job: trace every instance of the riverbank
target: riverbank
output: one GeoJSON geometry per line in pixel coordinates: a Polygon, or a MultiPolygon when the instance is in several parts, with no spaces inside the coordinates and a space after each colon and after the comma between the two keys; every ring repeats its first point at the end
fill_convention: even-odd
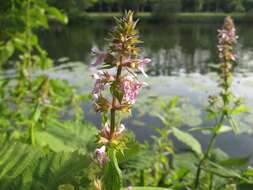
{"type": "MultiPolygon", "coordinates": [[[[224,18],[224,17],[229,16],[229,15],[233,17],[236,22],[253,22],[253,13],[249,14],[250,13],[178,13],[174,15],[173,15],[167,19],[163,20],[162,21],[176,22],[187,23],[209,22],[223,22],[224,18]]],[[[80,23],[84,22],[103,21],[112,21],[113,17],[116,17],[121,15],[121,13],[74,13],[76,14],[71,14],[69,15],[70,19],[70,23],[80,23]]],[[[146,13],[140,12],[142,13],[137,13],[136,16],[137,17],[143,21],[152,22],[161,22],[161,21],[161,20],[154,18],[151,13],[144,12],[146,13]]]]}

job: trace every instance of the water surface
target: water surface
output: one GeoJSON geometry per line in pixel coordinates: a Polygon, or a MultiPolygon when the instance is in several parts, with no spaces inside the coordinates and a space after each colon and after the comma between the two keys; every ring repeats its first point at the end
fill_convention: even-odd
{"type": "MultiPolygon", "coordinates": [[[[218,93],[216,67],[218,63],[217,52],[217,30],[221,24],[172,24],[168,25],[140,23],[140,30],[141,40],[145,42],[142,46],[143,53],[140,57],[147,57],[152,59],[152,63],[147,66],[147,72],[150,77],[144,80],[150,84],[150,88],[143,91],[142,95],[139,100],[133,111],[132,117],[125,119],[126,126],[134,131],[138,139],[142,141],[151,139],[150,136],[155,134],[151,127],[162,127],[163,125],[156,115],[161,112],[161,107],[149,98],[158,96],[165,101],[172,96],[180,96],[184,103],[181,106],[179,111],[184,121],[180,124],[186,129],[193,126],[207,126],[212,124],[209,122],[202,122],[205,113],[201,111],[207,104],[207,98],[209,94],[218,93]]],[[[110,23],[95,22],[88,25],[63,27],[54,28],[53,31],[41,33],[43,45],[57,64],[78,63],[79,68],[67,74],[63,72],[62,77],[65,77],[75,83],[82,84],[81,90],[91,90],[93,81],[90,78],[90,74],[96,70],[86,66],[94,61],[94,57],[91,56],[90,51],[94,46],[102,50],[106,49],[106,38],[113,25],[110,23]]],[[[236,50],[238,57],[238,62],[234,72],[234,81],[232,90],[235,94],[244,98],[247,105],[253,109],[252,97],[253,91],[253,39],[251,35],[253,32],[253,26],[241,24],[237,26],[239,40],[236,50]]],[[[239,119],[241,122],[241,134],[235,136],[231,133],[227,133],[221,136],[218,140],[217,145],[233,156],[242,156],[251,154],[253,150],[252,128],[253,120],[252,113],[246,113],[239,119]]],[[[100,116],[89,110],[91,103],[85,106],[86,114],[86,118],[98,126],[100,122],[100,116]]],[[[198,133],[193,133],[202,143],[205,149],[209,136],[198,133]]]]}

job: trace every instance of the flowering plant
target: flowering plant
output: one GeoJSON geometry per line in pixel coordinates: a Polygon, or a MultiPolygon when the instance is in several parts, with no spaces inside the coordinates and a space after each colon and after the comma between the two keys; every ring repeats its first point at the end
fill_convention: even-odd
{"type": "MultiPolygon", "coordinates": [[[[213,128],[203,128],[203,130],[208,130],[213,133],[208,145],[206,152],[202,156],[199,161],[197,169],[194,188],[197,189],[201,188],[200,181],[203,181],[201,177],[202,169],[204,168],[207,161],[208,159],[210,162],[210,154],[213,149],[216,140],[218,135],[232,130],[236,133],[238,130],[237,124],[233,118],[233,115],[240,113],[247,110],[247,108],[242,106],[242,100],[234,96],[230,89],[232,82],[232,69],[234,68],[234,64],[236,60],[236,56],[233,51],[234,51],[234,46],[236,45],[238,37],[236,34],[236,30],[233,21],[231,17],[227,17],[224,22],[223,28],[218,30],[218,44],[217,48],[219,53],[220,62],[219,69],[219,85],[221,89],[219,96],[211,95],[208,97],[209,105],[206,110],[208,113],[206,119],[216,118],[216,122],[213,128]],[[226,122],[230,123],[230,126],[225,126],[226,122]]],[[[211,176],[210,180],[209,189],[212,189],[214,185],[214,173],[211,172],[211,176]]],[[[248,158],[233,158],[235,162],[240,160],[244,165],[248,160],[248,158]]],[[[213,167],[215,166],[211,161],[209,164],[213,167]]],[[[216,169],[218,167],[222,168],[222,165],[219,166],[215,165],[216,169]]],[[[227,163],[224,160],[223,163],[227,163]]]]}
{"type": "Polygon", "coordinates": [[[140,71],[146,76],[144,69],[144,65],[150,62],[150,59],[140,59],[137,57],[140,51],[140,50],[137,46],[141,43],[136,28],[137,21],[133,21],[133,12],[129,11],[122,18],[118,19],[116,17],[116,26],[111,34],[112,35],[112,39],[108,49],[106,52],[94,49],[91,51],[98,57],[93,65],[94,66],[98,66],[104,71],[99,71],[91,76],[96,80],[92,94],[95,110],[102,113],[102,128],[99,135],[99,143],[101,147],[95,150],[96,159],[95,160],[99,167],[103,169],[102,184],[96,182],[96,189],[117,190],[121,189],[121,172],[118,165],[117,152],[122,152],[126,147],[123,140],[125,127],[121,122],[121,112],[130,112],[133,105],[136,101],[137,96],[139,93],[140,89],[147,86],[147,84],[138,80],[136,71],[140,71]],[[111,97],[108,97],[102,92],[109,88],[111,97]],[[116,71],[115,75],[112,70],[116,71]],[[97,184],[101,184],[100,188],[97,184]]]}

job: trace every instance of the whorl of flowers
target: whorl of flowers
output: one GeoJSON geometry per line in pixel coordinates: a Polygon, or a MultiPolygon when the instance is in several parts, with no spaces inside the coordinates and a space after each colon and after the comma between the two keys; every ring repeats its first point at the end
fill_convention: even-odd
{"type": "Polygon", "coordinates": [[[152,60],[148,59],[141,59],[137,57],[140,51],[141,50],[137,47],[140,42],[137,30],[135,29],[137,22],[133,20],[133,12],[129,11],[122,18],[118,19],[116,17],[116,26],[111,34],[112,39],[108,49],[106,52],[93,49],[92,52],[98,57],[93,65],[94,66],[99,66],[103,71],[99,71],[91,76],[96,80],[92,93],[92,96],[96,112],[103,112],[104,117],[110,113],[110,118],[106,118],[106,122],[102,123],[102,128],[99,137],[99,142],[102,146],[94,151],[97,158],[99,166],[102,167],[105,162],[110,160],[107,156],[106,152],[110,149],[120,144],[120,139],[122,138],[125,127],[121,122],[119,118],[116,118],[116,112],[130,112],[132,106],[136,101],[138,95],[141,88],[147,86],[146,83],[138,81],[136,71],[140,71],[146,76],[144,70],[144,66],[152,60]],[[110,90],[110,96],[106,96],[103,92],[106,90],[110,90]],[[113,68],[115,72],[113,75],[113,68]],[[110,70],[109,72],[104,70],[110,70]]]}
{"type": "Polygon", "coordinates": [[[233,48],[234,46],[237,42],[238,37],[236,34],[236,30],[234,24],[234,23],[231,17],[227,17],[224,22],[223,28],[219,30],[218,31],[218,37],[219,45],[217,46],[219,53],[219,57],[221,60],[220,68],[221,72],[220,76],[222,80],[220,84],[220,86],[224,88],[226,91],[231,85],[231,76],[232,78],[231,70],[233,67],[233,63],[236,59],[236,55],[233,52],[233,48]]]}

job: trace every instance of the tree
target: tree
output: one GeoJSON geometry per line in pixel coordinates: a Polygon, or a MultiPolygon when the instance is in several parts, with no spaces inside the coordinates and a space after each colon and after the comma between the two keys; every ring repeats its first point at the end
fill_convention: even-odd
{"type": "Polygon", "coordinates": [[[195,10],[196,12],[200,12],[202,9],[204,4],[204,0],[195,0],[194,4],[195,10]]]}
{"type": "Polygon", "coordinates": [[[243,12],[245,9],[243,5],[242,0],[230,0],[228,5],[229,5],[229,9],[230,11],[228,12],[243,12]]]}
{"type": "Polygon", "coordinates": [[[59,0],[48,0],[50,5],[54,6],[62,10],[63,10],[68,13],[75,11],[84,11],[91,7],[97,0],[63,0],[65,1],[59,0]]]}
{"type": "Polygon", "coordinates": [[[181,9],[181,1],[177,0],[155,0],[154,2],[153,0],[152,12],[153,16],[155,19],[164,20],[173,20],[176,13],[180,11],[181,9]]]}
{"type": "Polygon", "coordinates": [[[246,11],[251,11],[253,8],[253,0],[243,0],[243,2],[242,3],[245,8],[246,11]]]}

